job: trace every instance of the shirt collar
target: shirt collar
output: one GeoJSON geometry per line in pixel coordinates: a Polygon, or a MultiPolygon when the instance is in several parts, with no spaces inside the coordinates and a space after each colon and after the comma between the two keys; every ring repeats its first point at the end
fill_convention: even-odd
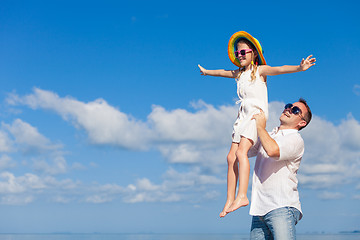
{"type": "Polygon", "coordinates": [[[287,129],[279,130],[279,127],[278,127],[274,128],[274,129],[272,133],[275,135],[276,135],[280,134],[284,136],[292,133],[296,133],[299,131],[296,129],[287,129]]]}

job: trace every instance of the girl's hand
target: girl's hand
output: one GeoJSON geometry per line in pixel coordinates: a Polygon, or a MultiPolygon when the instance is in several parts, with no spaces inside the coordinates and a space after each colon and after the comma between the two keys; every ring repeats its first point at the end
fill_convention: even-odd
{"type": "Polygon", "coordinates": [[[302,59],[300,66],[300,68],[303,72],[304,71],[308,69],[312,66],[315,65],[316,59],[317,58],[312,58],[313,55],[309,55],[306,59],[302,59]]]}
{"type": "Polygon", "coordinates": [[[200,68],[201,75],[202,75],[206,76],[206,72],[207,70],[198,64],[199,70],[200,68]]]}

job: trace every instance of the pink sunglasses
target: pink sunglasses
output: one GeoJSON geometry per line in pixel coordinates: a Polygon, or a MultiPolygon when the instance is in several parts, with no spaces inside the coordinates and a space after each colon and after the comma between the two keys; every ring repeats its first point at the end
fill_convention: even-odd
{"type": "Polygon", "coordinates": [[[236,59],[237,58],[241,56],[245,56],[247,53],[252,52],[252,49],[243,49],[241,50],[236,51],[234,52],[235,54],[236,59]]]}

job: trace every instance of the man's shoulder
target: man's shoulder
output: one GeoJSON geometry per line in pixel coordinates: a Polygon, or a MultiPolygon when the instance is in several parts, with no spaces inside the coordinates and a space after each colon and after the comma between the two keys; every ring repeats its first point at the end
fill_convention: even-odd
{"type": "Polygon", "coordinates": [[[291,144],[295,144],[304,145],[304,141],[301,135],[298,130],[294,129],[286,129],[282,130],[279,130],[278,135],[277,133],[274,137],[275,140],[280,141],[284,141],[284,143],[291,144]]]}

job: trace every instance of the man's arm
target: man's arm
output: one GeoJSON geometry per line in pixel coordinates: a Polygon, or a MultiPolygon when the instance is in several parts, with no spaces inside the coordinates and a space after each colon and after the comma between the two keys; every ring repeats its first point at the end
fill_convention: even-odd
{"type": "Polygon", "coordinates": [[[261,110],[260,114],[255,114],[253,117],[256,121],[258,136],[263,147],[263,148],[269,157],[280,157],[280,149],[277,143],[268,133],[265,128],[266,128],[266,120],[264,112],[261,110]]]}

